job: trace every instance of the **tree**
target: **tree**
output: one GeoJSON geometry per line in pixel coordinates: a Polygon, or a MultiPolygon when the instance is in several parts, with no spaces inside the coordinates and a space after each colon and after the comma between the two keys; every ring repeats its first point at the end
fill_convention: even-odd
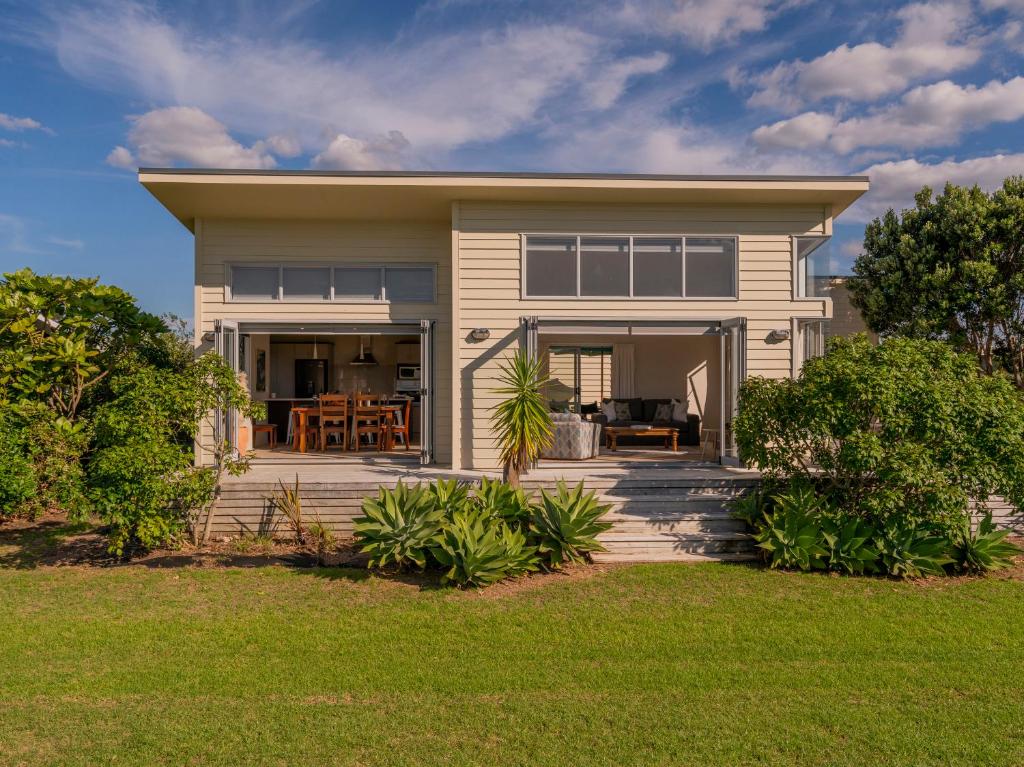
{"type": "Polygon", "coordinates": [[[968,188],[947,184],[942,194],[934,198],[927,186],[916,195],[916,207],[898,214],[891,210],[865,227],[864,253],[854,264],[855,278],[849,282],[852,302],[861,312],[869,328],[881,335],[943,340],[975,355],[982,370],[990,374],[999,369],[1008,371],[1018,388],[1024,388],[1024,177],[1008,177],[1002,187],[989,195],[977,187],[968,188]]]}
{"type": "Polygon", "coordinates": [[[962,519],[972,501],[999,494],[1019,508],[1024,504],[1024,397],[1004,373],[982,376],[972,355],[957,352],[943,341],[889,338],[875,347],[864,335],[849,339],[835,339],[825,356],[807,361],[799,379],[773,380],[753,377],[742,383],[735,431],[742,458],[764,473],[769,482],[800,480],[811,483],[839,509],[883,525],[894,519],[949,525],[962,519]]]}
{"type": "Polygon", "coordinates": [[[509,397],[495,407],[492,420],[497,436],[505,482],[518,488],[520,475],[538,458],[543,447],[550,441],[552,433],[552,422],[546,406],[542,391],[548,380],[543,374],[541,360],[531,360],[524,351],[520,351],[502,366],[499,379],[504,385],[494,391],[509,397]]]}

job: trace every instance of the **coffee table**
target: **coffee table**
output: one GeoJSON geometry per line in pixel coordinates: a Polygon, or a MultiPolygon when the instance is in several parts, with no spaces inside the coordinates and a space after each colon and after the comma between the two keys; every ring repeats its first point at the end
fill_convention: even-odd
{"type": "Polygon", "coordinates": [[[627,427],[615,427],[609,426],[604,428],[607,448],[612,451],[617,451],[617,438],[623,435],[632,436],[639,436],[662,437],[664,441],[664,447],[673,451],[678,451],[678,429],[674,427],[668,427],[656,426],[642,429],[627,427]]]}

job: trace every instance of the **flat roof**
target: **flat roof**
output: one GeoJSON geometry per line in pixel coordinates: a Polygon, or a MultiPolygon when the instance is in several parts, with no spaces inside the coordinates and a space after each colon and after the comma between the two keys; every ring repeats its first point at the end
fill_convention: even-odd
{"type": "Polygon", "coordinates": [[[388,218],[450,220],[452,202],[461,201],[669,204],[799,204],[831,206],[835,217],[870,188],[868,176],[750,175],[701,175],[495,172],[255,170],[168,168],[143,168],[139,170],[139,181],[184,225],[193,230],[195,218],[384,219],[388,218]]]}

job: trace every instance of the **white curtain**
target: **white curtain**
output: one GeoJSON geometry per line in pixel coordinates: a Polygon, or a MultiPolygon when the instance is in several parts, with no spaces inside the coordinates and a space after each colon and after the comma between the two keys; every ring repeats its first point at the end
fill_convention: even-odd
{"type": "Polygon", "coordinates": [[[635,381],[635,344],[614,344],[612,356],[612,398],[619,399],[626,399],[635,397],[636,386],[635,381]]]}

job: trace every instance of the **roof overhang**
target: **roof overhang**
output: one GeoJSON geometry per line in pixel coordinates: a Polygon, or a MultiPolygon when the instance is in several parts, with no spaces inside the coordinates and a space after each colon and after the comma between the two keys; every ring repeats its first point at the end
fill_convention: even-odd
{"type": "Polygon", "coordinates": [[[193,231],[196,218],[325,219],[377,219],[450,220],[452,202],[459,201],[570,203],[830,205],[834,218],[870,188],[867,176],[683,176],[649,175],[384,172],[257,171],[142,168],[138,180],[184,225],[193,231]]]}

